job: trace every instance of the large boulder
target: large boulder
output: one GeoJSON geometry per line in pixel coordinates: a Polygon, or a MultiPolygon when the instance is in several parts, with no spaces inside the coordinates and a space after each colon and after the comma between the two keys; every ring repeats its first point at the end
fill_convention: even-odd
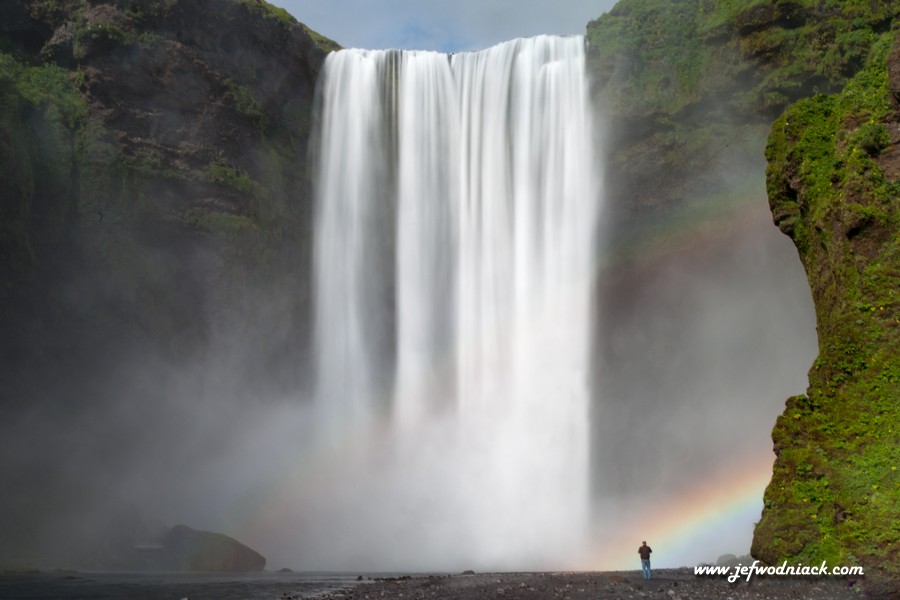
{"type": "Polygon", "coordinates": [[[171,528],[165,537],[162,548],[158,550],[161,561],[161,567],[168,570],[214,572],[250,572],[264,570],[267,561],[262,555],[236,540],[223,534],[196,530],[181,524],[171,528]]]}

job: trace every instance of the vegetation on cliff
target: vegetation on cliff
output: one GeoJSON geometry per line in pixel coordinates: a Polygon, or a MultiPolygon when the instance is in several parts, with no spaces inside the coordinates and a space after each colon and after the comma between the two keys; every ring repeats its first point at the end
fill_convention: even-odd
{"type": "MultiPolygon", "coordinates": [[[[4,474],[23,484],[0,501],[0,513],[16,516],[0,542],[0,557],[26,562],[38,553],[42,531],[53,537],[70,510],[104,519],[99,499],[115,504],[120,500],[107,492],[129,474],[122,439],[143,435],[147,421],[172,408],[179,386],[200,404],[215,372],[228,371],[243,389],[215,401],[245,402],[263,381],[269,391],[298,384],[308,335],[311,201],[307,154],[316,79],[325,56],[335,45],[262,0],[10,0],[0,3],[0,367],[0,404],[10,417],[3,437],[12,445],[16,419],[41,414],[46,423],[116,412],[126,398],[133,410],[119,413],[115,430],[94,434],[90,447],[67,448],[68,436],[50,435],[15,447],[40,446],[33,454],[0,456],[4,474]],[[90,481],[59,474],[34,483],[31,474],[74,454],[91,467],[90,481]],[[204,372],[203,360],[216,366],[204,372]]],[[[196,437],[198,424],[169,425],[196,437]]]]}
{"type": "MultiPolygon", "coordinates": [[[[224,368],[297,378],[296,344],[308,338],[307,305],[312,218],[306,157],[318,68],[333,44],[262,0],[8,0],[0,5],[0,354],[4,356],[0,402],[6,407],[51,397],[90,404],[99,412],[112,393],[97,386],[112,365],[127,364],[126,347],[146,366],[154,352],[175,364],[226,330],[247,347],[224,368]]],[[[717,216],[754,196],[770,124],[789,104],[807,96],[778,119],[769,139],[768,191],[776,224],[797,243],[816,303],[820,355],[811,371],[808,394],[791,398],[773,433],[778,458],[752,551],[765,560],[856,562],[895,574],[899,563],[898,400],[900,393],[897,226],[900,60],[889,44],[900,4],[862,0],[622,0],[614,10],[589,24],[587,33],[595,96],[608,117],[608,200],[617,225],[614,237],[633,246],[647,243],[660,222],[707,220],[714,229],[717,216]]],[[[83,484],[21,492],[12,501],[50,506],[83,484]]],[[[643,347],[616,348],[619,362],[607,364],[606,387],[643,347]]],[[[637,293],[614,280],[600,295],[626,306],[637,293]]],[[[606,315],[604,337],[634,323],[618,315],[606,315]]],[[[164,392],[138,390],[141,401],[164,402],[165,381],[154,381],[164,392]]],[[[109,460],[107,445],[82,451],[97,465],[109,460]]],[[[11,542],[28,540],[40,523],[22,523],[11,542]]],[[[125,421],[118,435],[125,438],[143,425],[125,421]]],[[[109,468],[110,482],[125,469],[109,468]]],[[[20,508],[3,503],[5,515],[20,508]]]]}
{"type": "Polygon", "coordinates": [[[811,371],[808,394],[791,398],[772,432],[777,456],[773,478],[765,494],[765,508],[754,538],[753,554],[772,563],[784,558],[808,563],[825,559],[834,564],[859,563],[900,577],[900,399],[900,199],[900,39],[887,33],[874,46],[870,63],[838,95],[813,97],[793,105],[774,123],[767,148],[769,198],[776,224],[796,242],[815,299],[820,353],[811,371]]]}
{"type": "Polygon", "coordinates": [[[58,246],[66,241],[71,214],[77,200],[77,180],[72,176],[77,162],[76,131],[83,125],[86,112],[86,103],[70,80],[66,71],[54,65],[32,65],[21,63],[9,54],[0,53],[0,177],[4,190],[4,201],[0,206],[0,311],[7,306],[1,301],[10,297],[18,286],[27,285],[31,271],[46,249],[58,246]]]}
{"type": "Polygon", "coordinates": [[[608,116],[611,141],[608,171],[617,173],[608,190],[613,205],[628,214],[676,212],[710,194],[719,195],[736,181],[722,177],[723,172],[748,173],[757,178],[768,127],[790,102],[818,93],[835,93],[862,66],[876,37],[889,29],[900,8],[889,3],[800,0],[755,0],[749,3],[732,0],[621,0],[613,10],[588,24],[589,63],[599,104],[608,116]]]}
{"type": "MultiPolygon", "coordinates": [[[[632,273],[641,266],[633,258],[656,246],[659,262],[672,250],[672,222],[689,222],[694,229],[717,230],[721,214],[764,199],[762,185],[766,157],[771,161],[768,189],[774,220],[798,247],[815,300],[820,354],[810,373],[808,394],[790,399],[773,432],[778,459],[752,549],[755,556],[774,563],[783,560],[853,562],[896,574],[898,531],[898,389],[896,296],[898,284],[896,144],[899,136],[891,94],[900,88],[900,80],[890,84],[885,59],[900,5],[887,2],[815,0],[676,0],[621,0],[613,10],[588,25],[589,58],[597,103],[607,115],[609,185],[607,199],[616,228],[609,233],[619,253],[609,271],[629,272],[601,288],[602,339],[612,339],[600,379],[608,389],[624,378],[619,395],[633,403],[643,401],[630,392],[632,364],[640,364],[642,376],[654,367],[643,358],[653,353],[652,342],[641,342],[643,316],[631,317],[630,305],[647,306],[650,293],[632,273]],[[772,121],[797,100],[801,101],[777,121],[763,155],[772,121]]],[[[698,248],[692,259],[701,264],[715,264],[698,248]]],[[[607,431],[612,447],[626,441],[607,431]]],[[[728,252],[731,243],[726,239],[713,251],[728,252]]],[[[690,323],[691,308],[681,310],[680,319],[690,323]]]]}
{"type": "Polygon", "coordinates": [[[27,316],[43,313],[48,319],[41,327],[102,332],[98,336],[125,340],[140,336],[168,356],[184,356],[207,343],[212,335],[251,319],[263,296],[294,296],[298,315],[308,311],[306,286],[311,206],[306,155],[312,122],[314,87],[320,63],[335,45],[294,20],[288,13],[259,0],[149,1],[19,0],[2,5],[0,32],[0,149],[3,189],[0,303],[4,338],[24,366],[46,351],[47,336],[34,331],[35,320],[27,316]]]}
{"type": "Polygon", "coordinates": [[[877,35],[887,30],[898,11],[888,3],[803,0],[788,1],[680,0],[668,3],[655,0],[624,0],[609,13],[588,25],[593,67],[599,83],[627,81],[627,85],[613,87],[612,101],[617,105],[644,112],[659,111],[676,114],[696,103],[719,102],[733,112],[753,116],[761,114],[777,116],[790,101],[818,92],[832,90],[862,66],[877,35]]]}

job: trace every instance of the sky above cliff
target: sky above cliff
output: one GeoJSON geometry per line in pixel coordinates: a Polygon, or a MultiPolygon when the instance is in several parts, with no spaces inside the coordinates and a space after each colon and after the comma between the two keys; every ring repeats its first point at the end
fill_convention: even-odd
{"type": "Polygon", "coordinates": [[[272,4],[283,7],[302,23],[343,46],[372,49],[395,48],[435,50],[449,52],[482,49],[510,39],[545,34],[583,34],[588,22],[611,9],[617,0],[457,0],[451,3],[444,0],[384,0],[380,2],[369,0],[273,0],[272,4]]]}

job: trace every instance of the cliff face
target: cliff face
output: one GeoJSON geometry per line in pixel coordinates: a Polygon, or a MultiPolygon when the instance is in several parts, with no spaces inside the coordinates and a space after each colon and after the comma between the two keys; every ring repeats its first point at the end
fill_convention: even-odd
{"type": "Polygon", "coordinates": [[[247,572],[262,571],[266,564],[266,559],[258,553],[228,536],[204,531],[198,531],[182,525],[177,525],[167,532],[161,551],[155,556],[151,556],[150,560],[154,567],[162,570],[216,572],[247,572]]]}
{"type": "Polygon", "coordinates": [[[900,577],[900,401],[900,201],[900,37],[886,36],[873,49],[871,61],[837,96],[819,96],[793,104],[775,123],[769,138],[767,187],[775,223],[796,243],[816,304],[819,355],[809,373],[810,387],[805,395],[790,398],[773,431],[776,459],[773,478],[765,493],[765,509],[754,534],[753,555],[772,563],[789,557],[807,563],[827,559],[832,564],[856,563],[900,577]]]}
{"type": "MultiPolygon", "coordinates": [[[[798,314],[789,313],[796,298],[783,293],[796,275],[744,287],[746,261],[731,260],[750,234],[776,252],[771,223],[757,221],[754,212],[769,197],[775,222],[797,245],[815,305],[819,355],[809,373],[809,393],[790,399],[773,432],[777,462],[753,545],[754,556],[776,564],[788,558],[808,564],[827,557],[833,564],[859,562],[883,571],[896,568],[898,487],[896,355],[897,221],[895,93],[887,75],[899,69],[883,62],[899,11],[896,3],[791,1],[625,0],[588,26],[589,54],[597,104],[607,116],[608,263],[598,293],[597,335],[604,360],[597,370],[597,387],[603,389],[595,453],[597,487],[639,490],[659,479],[664,490],[678,484],[676,465],[643,471],[636,481],[605,459],[634,444],[643,427],[697,431],[687,446],[674,434],[666,447],[702,469],[709,457],[694,451],[706,428],[739,434],[732,420],[708,418],[722,407],[717,393],[734,401],[742,389],[751,391],[733,420],[746,421],[753,407],[771,393],[765,386],[778,375],[779,363],[796,362],[801,349],[791,337],[774,336],[764,342],[776,358],[754,378],[748,375],[758,363],[748,360],[741,372],[720,372],[725,364],[713,353],[690,360],[691,343],[711,321],[722,331],[749,317],[758,303],[770,303],[762,323],[784,323],[784,331],[796,331],[798,314]],[[706,371],[728,383],[724,390],[692,388],[683,375],[706,371]],[[692,409],[690,421],[680,421],[671,404],[692,409]],[[767,157],[770,161],[768,190],[762,189],[767,157]],[[812,96],[780,117],[791,103],[812,96]],[[745,307],[726,313],[726,302],[745,307]],[[838,93],[866,65],[840,96],[821,96],[838,93]]],[[[760,339],[762,327],[717,342],[723,353],[738,357],[743,339],[760,339]]],[[[797,257],[790,246],[763,267],[776,273],[797,257]]]]}
{"type": "MultiPolygon", "coordinates": [[[[307,157],[316,75],[331,43],[260,0],[10,0],[0,3],[0,404],[7,417],[0,466],[17,485],[17,495],[0,497],[0,515],[33,515],[4,524],[3,543],[14,546],[17,560],[30,555],[36,530],[70,508],[82,510],[127,475],[131,457],[122,441],[142,436],[163,408],[176,414],[171,370],[194,364],[215,348],[216,367],[252,398],[254,381],[290,388],[302,380],[302,357],[309,332],[310,201],[307,157]],[[44,425],[26,443],[12,435],[24,408],[35,421],[53,414],[63,425],[44,425]],[[74,455],[96,475],[58,474],[57,460],[74,455]],[[117,414],[114,431],[91,426],[106,413],[117,414]],[[88,446],[65,432],[72,428],[94,432],[88,446]]],[[[897,564],[897,407],[897,223],[898,61],[884,40],[900,10],[890,2],[787,0],[626,0],[587,27],[595,97],[607,116],[609,231],[605,232],[611,252],[598,297],[598,335],[606,361],[596,375],[609,398],[597,461],[630,443],[637,426],[627,415],[676,417],[645,397],[663,390],[667,402],[684,401],[690,429],[718,404],[714,393],[685,386],[679,369],[687,352],[675,344],[708,319],[710,307],[685,276],[686,285],[660,295],[659,278],[689,262],[698,271],[727,271],[743,233],[721,227],[728,216],[763,198],[764,149],[771,122],[791,103],[806,96],[837,93],[866,64],[842,94],[803,101],[779,118],[769,138],[768,192],[775,221],[797,244],[816,304],[819,350],[806,395],[791,399],[773,434],[778,459],[752,552],[764,560],[858,562],[888,571],[897,564]],[[698,226],[707,244],[675,237],[661,223],[698,226]],[[660,351],[675,373],[661,373],[660,351]],[[647,316],[668,312],[663,325],[647,316]]],[[[166,423],[171,450],[145,441],[173,471],[199,447],[211,454],[229,440],[206,440],[197,424],[166,423]]],[[[598,483],[623,489],[640,484],[610,470],[598,474],[598,483]]],[[[692,437],[677,450],[701,467],[705,458],[692,437]]],[[[746,375],[727,384],[752,390],[760,381],[746,375]]],[[[197,383],[191,397],[216,396],[197,383]]],[[[209,401],[203,417],[228,407],[209,401]]],[[[753,221],[752,237],[772,225],[753,221]]],[[[787,343],[772,339],[773,354],[787,343]]]]}
{"type": "Polygon", "coordinates": [[[622,0],[609,13],[588,24],[589,62],[596,94],[609,116],[609,171],[616,174],[607,192],[613,205],[631,216],[650,210],[677,211],[698,194],[709,195],[711,189],[728,185],[714,167],[731,167],[750,161],[759,166],[769,125],[791,102],[813,94],[839,92],[847,78],[861,68],[876,37],[888,30],[899,11],[889,3],[762,0],[739,2],[724,0],[622,0]]]}
{"type": "MultiPolygon", "coordinates": [[[[171,461],[172,471],[204,447],[224,445],[227,439],[204,440],[203,422],[223,411],[249,410],[257,397],[271,397],[302,380],[305,345],[310,336],[308,315],[311,209],[307,153],[317,72],[333,44],[261,0],[111,0],[106,2],[11,0],[0,3],[0,405],[5,415],[0,469],[18,492],[0,499],[3,531],[0,556],[18,563],[41,553],[41,530],[50,538],[91,538],[90,525],[123,500],[115,492],[130,475],[129,462],[150,451],[158,463],[171,461]],[[153,428],[165,431],[166,446],[144,443],[153,428]],[[227,393],[212,388],[227,374],[227,393]],[[70,511],[84,523],[66,521],[70,511]]],[[[57,565],[89,553],[51,542],[57,565]]]]}
{"type": "MultiPolygon", "coordinates": [[[[256,313],[279,310],[296,316],[275,345],[267,344],[247,370],[273,368],[289,379],[296,377],[296,364],[274,364],[305,331],[310,202],[306,151],[312,120],[314,85],[329,44],[285,13],[259,1],[44,2],[20,0],[2,5],[3,146],[3,168],[2,327],[5,355],[24,366],[39,364],[48,352],[74,358],[88,347],[111,349],[114,357],[137,338],[151,351],[179,361],[204,348],[218,333],[248,328],[256,313]],[[277,305],[290,295],[291,307],[277,305]]],[[[9,402],[34,373],[25,372],[22,378],[3,388],[9,402]]]]}

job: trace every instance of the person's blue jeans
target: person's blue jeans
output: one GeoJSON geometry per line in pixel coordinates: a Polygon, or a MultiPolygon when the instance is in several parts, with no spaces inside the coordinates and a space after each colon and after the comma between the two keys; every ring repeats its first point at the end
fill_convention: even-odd
{"type": "Polygon", "coordinates": [[[649,559],[641,559],[642,572],[643,578],[647,580],[651,579],[651,568],[649,559]]]}

